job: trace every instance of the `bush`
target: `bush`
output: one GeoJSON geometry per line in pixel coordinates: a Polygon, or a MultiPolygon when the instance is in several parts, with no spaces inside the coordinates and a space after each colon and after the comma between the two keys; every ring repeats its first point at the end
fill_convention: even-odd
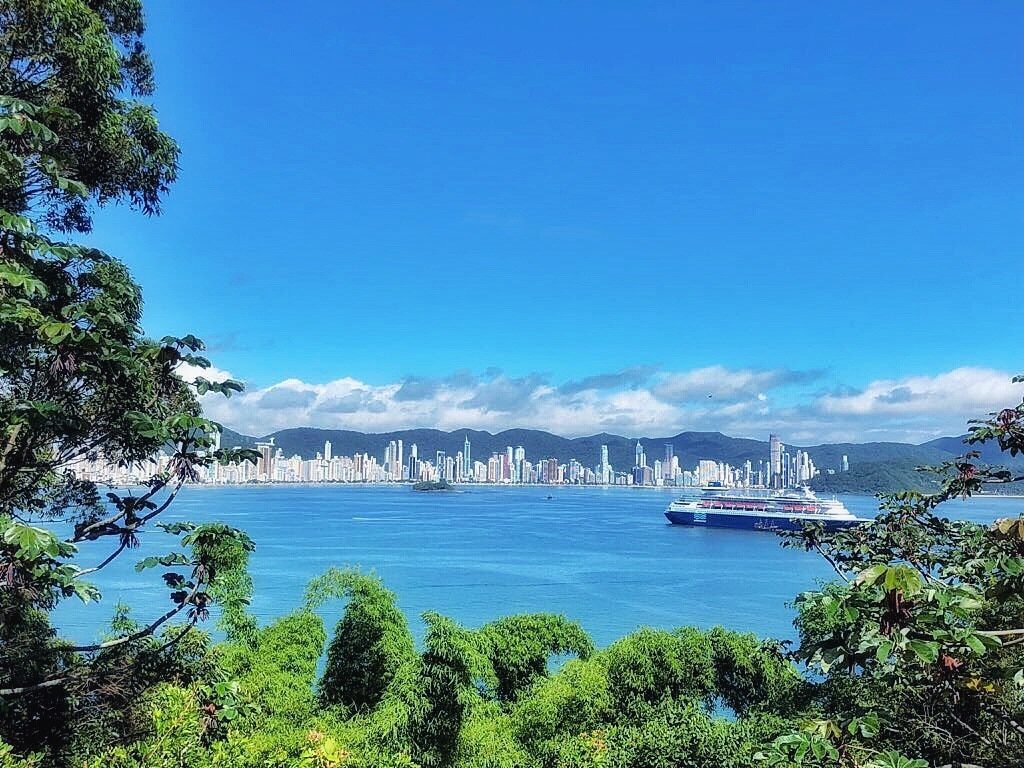
{"type": "Polygon", "coordinates": [[[593,652],[593,643],[579,624],[559,615],[541,613],[506,617],[485,625],[479,630],[483,651],[489,659],[497,680],[496,695],[499,700],[509,702],[538,678],[546,676],[548,660],[553,655],[574,654],[585,659],[593,652]]]}
{"type": "Polygon", "coordinates": [[[260,632],[246,672],[240,679],[242,692],[253,705],[252,722],[265,722],[267,718],[279,717],[288,722],[300,725],[314,712],[315,704],[312,688],[316,675],[317,666],[326,638],[322,620],[310,611],[301,610],[278,620],[260,632]]]}
{"type": "Polygon", "coordinates": [[[163,768],[200,768],[209,765],[209,753],[202,740],[203,724],[195,690],[167,684],[154,688],[146,697],[143,704],[150,727],[149,731],[145,737],[133,743],[112,748],[87,763],[88,768],[150,768],[157,765],[163,768]]]}
{"type": "Polygon", "coordinates": [[[346,597],[348,601],[343,617],[339,620],[328,650],[326,669],[319,686],[319,699],[324,706],[341,705],[352,711],[366,711],[377,705],[401,667],[412,662],[416,656],[415,645],[404,616],[395,603],[395,595],[385,588],[378,578],[353,571],[331,571],[309,586],[306,605],[310,607],[329,596],[346,597]]]}
{"type": "Polygon", "coordinates": [[[572,659],[552,677],[538,681],[526,696],[521,697],[512,713],[512,722],[517,739],[548,765],[556,750],[557,742],[567,736],[575,736],[597,729],[610,720],[614,703],[604,665],[592,658],[585,661],[572,659]]]}
{"type": "Polygon", "coordinates": [[[643,629],[616,642],[602,654],[607,670],[609,688],[612,693],[616,712],[625,716],[640,716],[651,706],[670,699],[685,698],[709,702],[716,688],[716,670],[712,644],[705,634],[693,628],[684,628],[671,632],[643,629]]]}

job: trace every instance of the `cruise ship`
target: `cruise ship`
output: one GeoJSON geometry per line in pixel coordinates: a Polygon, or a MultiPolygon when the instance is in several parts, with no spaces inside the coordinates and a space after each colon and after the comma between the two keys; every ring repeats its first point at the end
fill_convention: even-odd
{"type": "Polygon", "coordinates": [[[772,531],[801,530],[805,522],[822,522],[826,529],[844,528],[868,521],[856,517],[837,499],[821,500],[807,487],[801,489],[780,491],[735,490],[718,488],[705,488],[699,498],[683,498],[671,503],[665,513],[670,523],[702,527],[721,527],[772,531]]]}

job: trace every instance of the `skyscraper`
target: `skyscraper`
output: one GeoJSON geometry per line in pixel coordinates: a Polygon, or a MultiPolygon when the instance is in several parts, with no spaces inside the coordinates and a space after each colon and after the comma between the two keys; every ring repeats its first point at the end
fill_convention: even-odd
{"type": "Polygon", "coordinates": [[[327,440],[324,445],[324,459],[329,462],[332,458],[332,446],[331,441],[327,440]]]}
{"type": "Polygon", "coordinates": [[[638,440],[636,444],[635,451],[635,467],[642,467],[645,465],[645,461],[644,450],[640,441],[638,440]]]}
{"type": "Polygon", "coordinates": [[[464,437],[463,458],[463,472],[465,476],[469,477],[472,473],[471,446],[468,434],[464,437]]]}
{"type": "Polygon", "coordinates": [[[770,434],[769,441],[769,471],[770,475],[769,484],[772,488],[778,488],[782,487],[782,472],[783,474],[782,459],[783,447],[778,437],[774,434],[770,434]]]}
{"type": "Polygon", "coordinates": [[[664,456],[664,460],[661,465],[664,479],[672,477],[672,472],[674,452],[674,445],[666,443],[664,446],[665,451],[664,456]]]}
{"type": "Polygon", "coordinates": [[[267,480],[272,479],[273,469],[273,460],[274,438],[272,437],[266,442],[256,442],[256,448],[260,455],[257,468],[257,472],[264,475],[267,480]]]}
{"type": "Polygon", "coordinates": [[[601,446],[601,456],[600,471],[603,483],[608,483],[611,470],[608,459],[608,446],[605,444],[601,446]]]}

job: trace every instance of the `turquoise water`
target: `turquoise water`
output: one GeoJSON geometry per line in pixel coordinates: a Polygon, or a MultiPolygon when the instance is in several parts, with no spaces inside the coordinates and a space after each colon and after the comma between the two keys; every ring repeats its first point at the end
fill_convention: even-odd
{"type": "MultiPolygon", "coordinates": [[[[474,487],[459,493],[416,493],[407,486],[278,486],[256,487],[187,487],[162,520],[223,521],[246,530],[258,545],[250,566],[257,591],[251,608],[263,624],[299,606],[306,582],[331,566],[357,566],[376,572],[395,593],[417,636],[422,632],[421,613],[435,609],[471,627],[513,612],[557,611],[580,622],[602,646],[638,627],[711,626],[717,624],[778,638],[793,638],[791,599],[832,574],[826,563],[813,554],[781,548],[777,536],[764,532],[704,529],[668,525],[661,512],[676,495],[674,490],[622,488],[474,487]]],[[[127,553],[92,580],[103,589],[104,602],[86,607],[70,599],[59,608],[54,622],[78,641],[92,640],[105,624],[117,599],[132,604],[139,619],[157,615],[169,605],[157,571],[135,574],[133,564],[143,557],[171,549],[174,539],[155,531],[144,534],[144,547],[127,553]]],[[[1024,500],[987,498],[948,504],[946,516],[987,521],[1024,510],[1024,500]]],[[[873,514],[874,498],[851,496],[843,499],[858,516],[873,514]]],[[[110,542],[96,542],[85,548],[85,563],[103,559],[110,542]]],[[[323,612],[331,627],[342,605],[327,605],[323,612]]]]}

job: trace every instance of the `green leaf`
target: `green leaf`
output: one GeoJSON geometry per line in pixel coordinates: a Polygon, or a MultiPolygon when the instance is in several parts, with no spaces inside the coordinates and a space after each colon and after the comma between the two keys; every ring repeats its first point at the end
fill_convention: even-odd
{"type": "Polygon", "coordinates": [[[47,530],[17,523],[11,525],[4,531],[3,540],[16,548],[16,558],[28,560],[36,560],[42,553],[54,558],[61,554],[60,544],[56,536],[47,530]]]}
{"type": "Polygon", "coordinates": [[[978,655],[983,655],[987,650],[984,642],[977,635],[971,634],[965,638],[966,645],[978,655]]]}
{"type": "Polygon", "coordinates": [[[883,577],[887,570],[887,566],[883,564],[877,564],[867,568],[860,572],[856,578],[854,583],[861,584],[873,585],[883,577]]]}
{"type": "Polygon", "coordinates": [[[932,641],[924,641],[915,639],[909,641],[908,645],[921,661],[930,664],[934,663],[938,658],[939,648],[939,643],[932,641]]]}
{"type": "Polygon", "coordinates": [[[875,656],[878,662],[884,664],[889,657],[893,649],[893,643],[889,640],[885,640],[877,647],[875,656]]]}
{"type": "Polygon", "coordinates": [[[100,590],[93,584],[87,582],[77,581],[74,584],[74,591],[76,596],[85,604],[98,601],[101,595],[100,590]]]}

